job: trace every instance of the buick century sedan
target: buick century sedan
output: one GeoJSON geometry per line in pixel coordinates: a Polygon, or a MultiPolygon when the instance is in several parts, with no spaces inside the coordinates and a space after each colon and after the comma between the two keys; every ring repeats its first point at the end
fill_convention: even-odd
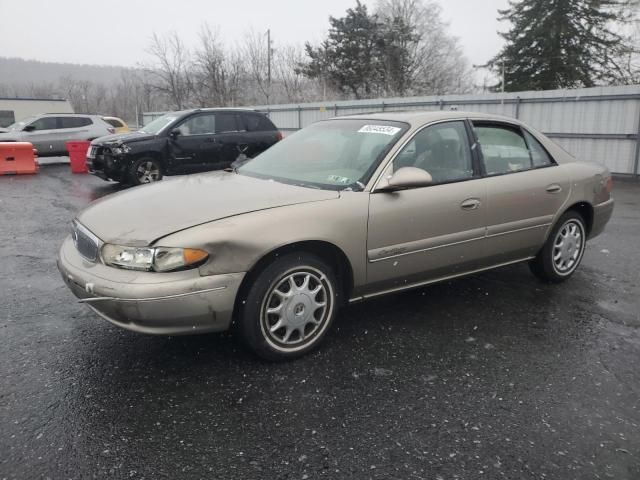
{"type": "Polygon", "coordinates": [[[613,211],[612,179],[606,167],[578,161],[539,132],[515,120],[483,114],[456,112],[411,112],[342,117],[319,122],[293,134],[237,169],[181,177],[135,188],[99,200],[80,213],[73,222],[73,231],[60,248],[58,265],[65,282],[82,303],[113,324],[137,332],[171,335],[233,330],[261,357],[271,360],[291,359],[309,352],[320,344],[342,305],[520,262],[528,262],[532,272],[543,281],[558,283],[568,279],[579,267],[587,241],[602,232],[613,211]]]}

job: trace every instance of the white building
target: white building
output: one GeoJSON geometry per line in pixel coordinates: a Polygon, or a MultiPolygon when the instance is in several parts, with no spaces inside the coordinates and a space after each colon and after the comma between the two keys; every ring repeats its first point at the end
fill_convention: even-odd
{"type": "Polygon", "coordinates": [[[68,101],[63,99],[16,98],[0,97],[0,128],[8,126],[15,122],[32,115],[46,113],[74,113],[73,109],[68,101]]]}

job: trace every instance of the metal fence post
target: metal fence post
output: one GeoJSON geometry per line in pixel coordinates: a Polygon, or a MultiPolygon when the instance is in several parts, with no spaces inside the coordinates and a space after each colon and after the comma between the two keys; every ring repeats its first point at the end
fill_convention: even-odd
{"type": "Polygon", "coordinates": [[[634,176],[638,177],[640,174],[639,168],[640,166],[640,100],[638,100],[638,108],[637,117],[638,123],[637,127],[636,142],[635,155],[633,171],[634,176]]]}
{"type": "Polygon", "coordinates": [[[516,98],[516,103],[515,118],[518,119],[519,119],[520,107],[521,102],[521,98],[522,97],[518,96],[516,98]]]}
{"type": "Polygon", "coordinates": [[[334,104],[334,116],[338,116],[338,108],[337,104],[334,104]]]}
{"type": "Polygon", "coordinates": [[[297,126],[298,130],[302,128],[302,118],[301,120],[302,113],[302,109],[300,105],[298,105],[297,110],[297,126]]]}
{"type": "Polygon", "coordinates": [[[381,111],[384,112],[385,112],[385,103],[383,100],[381,103],[381,111]]]}

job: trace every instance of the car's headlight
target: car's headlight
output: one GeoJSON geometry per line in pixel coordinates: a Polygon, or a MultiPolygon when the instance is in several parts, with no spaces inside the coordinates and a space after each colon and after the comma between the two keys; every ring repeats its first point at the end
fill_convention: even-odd
{"type": "Polygon", "coordinates": [[[104,263],[108,265],[126,269],[163,272],[177,270],[196,266],[205,261],[208,257],[208,253],[199,249],[167,247],[132,247],[109,244],[105,244],[102,248],[101,252],[104,263]]]}
{"type": "Polygon", "coordinates": [[[112,148],[111,151],[113,155],[122,155],[127,153],[131,150],[130,147],[125,144],[115,147],[112,148]]]}

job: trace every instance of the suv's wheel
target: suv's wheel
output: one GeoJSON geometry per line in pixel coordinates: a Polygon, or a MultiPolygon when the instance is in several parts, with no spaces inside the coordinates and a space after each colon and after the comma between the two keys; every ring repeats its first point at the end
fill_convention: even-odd
{"type": "Polygon", "coordinates": [[[309,352],[320,344],[336,314],[337,308],[336,296],[338,285],[331,267],[314,255],[301,252],[286,255],[275,260],[258,274],[240,305],[236,327],[243,339],[256,354],[265,359],[273,361],[287,360],[301,356],[309,352]]]}
{"type": "Polygon", "coordinates": [[[159,160],[151,157],[144,157],[135,161],[131,166],[129,172],[129,182],[134,185],[138,185],[142,184],[155,182],[161,180],[163,176],[163,170],[162,165],[159,160]]]}
{"type": "Polygon", "coordinates": [[[545,281],[556,283],[566,280],[575,272],[582,259],[586,244],[586,230],[583,217],[578,212],[570,211],[562,215],[552,230],[545,244],[534,260],[530,261],[530,269],[536,276],[545,281]]]}

